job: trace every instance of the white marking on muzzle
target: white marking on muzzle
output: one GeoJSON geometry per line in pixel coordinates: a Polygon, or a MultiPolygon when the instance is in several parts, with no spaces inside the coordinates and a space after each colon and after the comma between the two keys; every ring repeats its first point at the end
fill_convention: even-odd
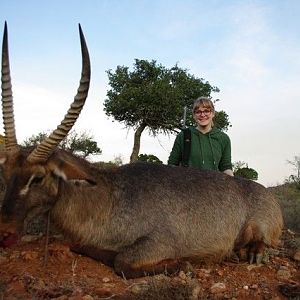
{"type": "Polygon", "coordinates": [[[0,159],[0,163],[1,165],[5,163],[7,159],[8,158],[4,157],[0,159]]]}
{"type": "Polygon", "coordinates": [[[32,175],[25,186],[25,187],[20,190],[19,195],[22,196],[26,196],[29,190],[30,185],[33,180],[35,177],[35,175],[32,175]]]}

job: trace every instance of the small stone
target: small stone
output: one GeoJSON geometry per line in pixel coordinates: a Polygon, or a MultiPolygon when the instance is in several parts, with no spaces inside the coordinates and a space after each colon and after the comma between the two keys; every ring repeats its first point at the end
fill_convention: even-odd
{"type": "Polygon", "coordinates": [[[130,288],[132,289],[130,289],[133,294],[137,295],[146,291],[149,289],[149,285],[141,284],[135,284],[130,288]]]}
{"type": "Polygon", "coordinates": [[[258,289],[258,285],[256,284],[254,284],[249,287],[252,289],[256,289],[254,290],[258,289]]]}
{"type": "Polygon", "coordinates": [[[182,271],[180,271],[178,275],[179,278],[183,280],[186,280],[187,278],[186,274],[182,271]]]}
{"type": "Polygon", "coordinates": [[[200,269],[201,272],[205,274],[210,274],[211,272],[211,270],[209,269],[202,269],[204,268],[200,269]]]}
{"type": "Polygon", "coordinates": [[[94,298],[90,295],[84,295],[82,298],[82,300],[93,300],[94,298]]]}
{"type": "Polygon", "coordinates": [[[218,283],[216,283],[212,285],[210,289],[211,293],[216,294],[221,293],[225,291],[226,291],[226,285],[224,283],[220,282],[218,283]]]}
{"type": "Polygon", "coordinates": [[[244,290],[248,290],[249,288],[250,287],[246,285],[244,286],[243,287],[244,290]]]}
{"type": "Polygon", "coordinates": [[[300,261],[300,250],[297,250],[293,256],[293,259],[297,261],[300,261]]]}
{"type": "Polygon", "coordinates": [[[251,264],[247,266],[247,270],[250,271],[261,266],[262,265],[259,265],[251,264]]]}
{"type": "Polygon", "coordinates": [[[281,269],[279,269],[277,273],[277,278],[280,279],[289,279],[291,276],[291,274],[289,270],[281,269]]]}
{"type": "Polygon", "coordinates": [[[35,251],[23,251],[22,253],[21,251],[21,256],[23,260],[28,261],[36,260],[38,257],[39,253],[35,251]]]}
{"type": "Polygon", "coordinates": [[[115,286],[115,284],[111,283],[104,283],[104,287],[107,288],[114,288],[115,286]]]}
{"type": "Polygon", "coordinates": [[[33,235],[27,234],[21,237],[21,239],[22,242],[32,242],[37,240],[41,238],[39,235],[33,235]]]}
{"type": "Polygon", "coordinates": [[[107,283],[111,281],[110,278],[106,277],[105,276],[102,280],[102,282],[107,283]]]}

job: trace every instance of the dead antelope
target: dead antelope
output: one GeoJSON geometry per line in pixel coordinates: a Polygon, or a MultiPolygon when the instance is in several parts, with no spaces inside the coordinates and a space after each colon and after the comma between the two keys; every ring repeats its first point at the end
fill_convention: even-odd
{"type": "Polygon", "coordinates": [[[70,109],[61,124],[49,137],[34,149],[24,149],[18,146],[15,131],[7,43],[7,30],[5,25],[3,44],[2,69],[2,96],[5,136],[5,151],[1,153],[0,158],[7,187],[1,212],[2,219],[8,221],[25,212],[25,216],[34,214],[39,206],[50,210],[52,219],[60,226],[62,230],[78,244],[77,250],[114,267],[116,273],[131,277],[171,270],[185,260],[212,259],[219,260],[242,248],[249,248],[250,260],[260,260],[265,246],[276,246],[283,224],[280,207],[270,192],[261,185],[249,180],[228,176],[219,172],[209,171],[201,171],[191,168],[174,167],[162,165],[137,163],[114,168],[101,170],[84,160],[57,148],[58,143],[64,138],[73,125],[83,106],[88,93],[90,74],[89,56],[83,35],[80,29],[83,64],[82,75],[77,95],[70,109]]]}

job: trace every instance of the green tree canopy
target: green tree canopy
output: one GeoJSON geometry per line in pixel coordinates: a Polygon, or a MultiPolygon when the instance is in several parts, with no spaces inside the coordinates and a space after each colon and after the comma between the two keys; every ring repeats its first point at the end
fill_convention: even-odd
{"type": "Polygon", "coordinates": [[[234,176],[237,176],[249,179],[256,181],[258,179],[258,175],[257,171],[252,168],[249,168],[247,163],[240,161],[233,163],[233,168],[234,176]]]}
{"type": "Polygon", "coordinates": [[[107,98],[104,104],[104,109],[107,115],[112,117],[116,120],[124,123],[126,127],[131,127],[135,129],[134,145],[130,160],[131,162],[137,160],[140,147],[140,139],[142,133],[147,126],[151,134],[166,133],[175,132],[182,128],[183,112],[184,107],[191,107],[195,99],[200,96],[204,96],[209,97],[212,92],[219,92],[218,88],[210,85],[209,82],[188,73],[186,69],[180,68],[177,64],[173,67],[169,69],[159,64],[155,60],[149,61],[136,59],[132,71],[127,67],[118,65],[115,71],[107,70],[110,88],[107,93],[107,98]]]}
{"type": "MultiPolygon", "coordinates": [[[[86,158],[90,155],[95,154],[101,154],[102,150],[97,146],[97,142],[92,139],[94,138],[86,132],[78,133],[73,129],[59,145],[60,148],[70,151],[82,157],[86,158]]],[[[40,132],[39,134],[33,135],[25,140],[22,144],[24,146],[35,146],[43,141],[49,134],[44,132],[40,132]]]]}
{"type": "Polygon", "coordinates": [[[138,156],[138,160],[140,161],[149,162],[161,164],[163,163],[158,157],[152,154],[141,154],[138,156]]]}
{"type": "Polygon", "coordinates": [[[298,155],[299,156],[294,156],[293,160],[287,160],[287,163],[293,166],[293,167],[296,172],[296,174],[291,174],[287,180],[286,180],[287,182],[296,184],[297,188],[300,189],[300,156],[298,155]]]}

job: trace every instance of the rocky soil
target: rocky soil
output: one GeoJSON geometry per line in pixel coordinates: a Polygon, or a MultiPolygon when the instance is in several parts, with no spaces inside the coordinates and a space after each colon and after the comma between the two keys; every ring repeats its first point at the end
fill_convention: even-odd
{"type": "Polygon", "coordinates": [[[46,249],[45,236],[33,235],[24,236],[21,240],[16,240],[15,235],[0,229],[0,299],[57,299],[61,300],[123,299],[272,299],[300,299],[300,251],[294,246],[295,235],[291,237],[279,251],[270,251],[264,264],[259,266],[242,263],[225,262],[216,264],[208,263],[193,265],[191,269],[185,273],[181,271],[174,275],[159,275],[128,280],[116,275],[112,269],[94,260],[71,252],[67,242],[60,237],[50,236],[46,249]]]}

